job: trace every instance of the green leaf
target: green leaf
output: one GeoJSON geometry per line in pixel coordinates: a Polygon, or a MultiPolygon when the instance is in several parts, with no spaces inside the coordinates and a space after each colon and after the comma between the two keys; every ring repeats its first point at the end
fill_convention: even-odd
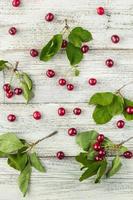
{"type": "Polygon", "coordinates": [[[97,172],[97,176],[95,182],[95,183],[99,183],[100,181],[100,180],[105,173],[107,168],[107,161],[108,160],[104,159],[101,164],[101,165],[98,170],[97,172]]]}
{"type": "Polygon", "coordinates": [[[40,60],[44,61],[48,61],[49,60],[56,54],[57,54],[57,52],[61,49],[62,41],[62,35],[60,34],[56,34],[58,35],[54,35],[53,37],[41,51],[40,56],[40,60]]]}
{"type": "Polygon", "coordinates": [[[30,156],[31,165],[36,169],[41,172],[46,172],[45,168],[40,161],[40,160],[36,153],[32,153],[30,156]]]}
{"type": "Polygon", "coordinates": [[[76,47],[71,43],[69,42],[66,49],[67,56],[69,60],[71,65],[74,66],[81,62],[81,61],[83,58],[83,53],[82,53],[80,48],[76,47]]]}
{"type": "Polygon", "coordinates": [[[110,177],[116,174],[120,169],[122,165],[121,160],[119,156],[117,156],[113,159],[112,164],[112,166],[110,170],[108,171],[107,176],[108,177],[110,177]]]}
{"type": "Polygon", "coordinates": [[[76,140],[77,144],[82,148],[84,149],[82,150],[86,150],[85,151],[89,149],[92,144],[95,143],[96,137],[97,139],[98,133],[96,131],[92,130],[93,131],[88,131],[80,133],[77,135],[76,140]]]}
{"type": "Polygon", "coordinates": [[[110,114],[108,110],[108,107],[107,106],[103,106],[97,105],[93,113],[93,118],[97,125],[98,124],[104,124],[108,122],[112,119],[112,116],[110,114]]]}
{"type": "Polygon", "coordinates": [[[20,153],[16,153],[18,154],[10,155],[8,157],[8,165],[12,167],[17,170],[22,171],[25,167],[27,163],[28,158],[27,153],[22,153],[24,154],[20,153]]]}
{"type": "Polygon", "coordinates": [[[124,104],[123,99],[122,97],[115,95],[114,94],[113,102],[108,106],[108,110],[111,115],[114,116],[122,113],[123,112],[123,108],[124,104]]]}
{"type": "Polygon", "coordinates": [[[97,153],[93,148],[94,147],[90,147],[88,151],[87,158],[90,160],[94,160],[95,157],[97,153]]]}
{"type": "Polygon", "coordinates": [[[4,152],[2,153],[8,153],[6,154],[11,153],[17,151],[23,147],[24,145],[22,143],[15,134],[11,133],[5,133],[7,134],[0,135],[0,151],[4,152]]]}
{"type": "Polygon", "coordinates": [[[25,196],[28,190],[29,182],[30,182],[31,172],[32,171],[30,163],[29,162],[19,176],[18,181],[19,187],[21,191],[23,194],[23,196],[25,196]]]}
{"type": "Polygon", "coordinates": [[[78,69],[75,69],[74,71],[74,75],[77,76],[79,76],[80,72],[78,69]]]}
{"type": "Polygon", "coordinates": [[[124,112],[123,112],[125,119],[129,121],[132,120],[133,120],[133,114],[129,114],[126,112],[126,108],[129,106],[133,106],[133,101],[127,100],[129,99],[124,99],[124,112]]]}
{"type": "Polygon", "coordinates": [[[76,161],[80,163],[85,167],[89,167],[94,161],[90,160],[87,159],[87,153],[81,153],[75,157],[76,161]]]}
{"type": "Polygon", "coordinates": [[[114,96],[114,94],[110,92],[105,92],[101,93],[97,93],[92,96],[89,102],[89,104],[99,105],[103,106],[110,105],[112,103],[114,96]]]}
{"type": "Polygon", "coordinates": [[[118,154],[121,155],[123,155],[124,152],[128,151],[128,148],[124,146],[120,146],[118,150],[118,154]]]}
{"type": "Polygon", "coordinates": [[[81,47],[82,43],[84,42],[88,42],[92,40],[92,34],[88,31],[84,29],[81,27],[77,27],[73,29],[70,33],[68,37],[69,41],[75,46],[77,47],[81,47]]]}
{"type": "Polygon", "coordinates": [[[6,63],[8,63],[8,61],[0,60],[0,71],[4,70],[7,66],[6,67],[6,63]]]}
{"type": "Polygon", "coordinates": [[[24,81],[27,85],[29,90],[33,89],[32,88],[32,81],[28,74],[24,73],[22,74],[23,76],[24,81]]]}
{"type": "Polygon", "coordinates": [[[32,97],[32,93],[29,89],[27,84],[25,82],[21,81],[21,87],[23,91],[23,95],[26,100],[27,104],[29,102],[32,97]]]}
{"type": "Polygon", "coordinates": [[[0,158],[3,158],[8,156],[9,155],[0,151],[0,158]]]}

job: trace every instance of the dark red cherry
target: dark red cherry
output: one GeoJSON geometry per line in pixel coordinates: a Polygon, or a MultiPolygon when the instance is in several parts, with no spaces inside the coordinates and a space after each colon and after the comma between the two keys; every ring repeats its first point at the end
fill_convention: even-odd
{"type": "Polygon", "coordinates": [[[125,124],[126,123],[122,120],[118,120],[120,121],[117,121],[117,127],[121,129],[124,128],[125,124]]]}
{"type": "Polygon", "coordinates": [[[14,122],[16,120],[16,116],[13,114],[9,114],[7,118],[9,120],[7,121],[14,122]]]}
{"type": "Polygon", "coordinates": [[[3,89],[5,92],[9,92],[11,88],[11,87],[9,83],[7,83],[3,85],[3,89]]]}
{"type": "Polygon", "coordinates": [[[62,107],[61,106],[58,110],[58,115],[60,116],[64,116],[66,112],[64,108],[62,107]]]}
{"type": "Polygon", "coordinates": [[[99,134],[97,138],[97,140],[99,143],[103,142],[105,137],[104,136],[103,134],[99,134]]]}
{"type": "Polygon", "coordinates": [[[12,98],[14,94],[13,91],[9,90],[11,91],[6,92],[6,97],[8,98],[12,98]]]}
{"type": "Polygon", "coordinates": [[[121,38],[117,35],[112,35],[111,39],[113,43],[116,43],[114,44],[119,43],[120,39],[121,38]]]}
{"type": "Polygon", "coordinates": [[[96,152],[97,151],[101,150],[101,146],[100,143],[96,142],[93,146],[93,148],[96,152]]]}
{"type": "Polygon", "coordinates": [[[56,157],[60,160],[64,159],[65,155],[64,152],[60,151],[58,153],[57,151],[56,157]]]}
{"type": "Polygon", "coordinates": [[[133,113],[133,106],[129,106],[126,108],[126,112],[130,115],[132,115],[133,113]]]}
{"type": "Polygon", "coordinates": [[[128,159],[131,159],[133,157],[133,153],[131,151],[127,151],[123,153],[123,156],[128,159]]]}
{"type": "Polygon", "coordinates": [[[35,111],[33,114],[33,118],[36,120],[40,120],[41,118],[41,113],[39,111],[35,111]]]}
{"type": "Polygon", "coordinates": [[[50,70],[47,70],[46,75],[50,78],[54,77],[55,75],[55,73],[52,69],[48,69],[50,70]]]}
{"type": "Polygon", "coordinates": [[[89,46],[87,45],[83,45],[81,48],[81,52],[83,53],[87,53],[89,50],[89,46]]]}
{"type": "Polygon", "coordinates": [[[66,80],[62,78],[63,79],[59,79],[58,83],[59,81],[59,85],[64,86],[66,85],[66,80]]]}
{"type": "Polygon", "coordinates": [[[61,49],[62,48],[66,48],[68,43],[67,40],[63,40],[62,43],[61,49]]]}
{"type": "Polygon", "coordinates": [[[21,88],[15,88],[14,90],[14,94],[17,95],[21,95],[22,93],[23,92],[21,88]]]}
{"type": "Polygon", "coordinates": [[[10,35],[15,35],[17,33],[17,29],[15,27],[11,27],[8,32],[9,32],[10,35]]]}
{"type": "Polygon", "coordinates": [[[115,62],[111,59],[107,59],[105,63],[107,67],[108,66],[109,68],[113,67],[114,63],[115,62]]]}
{"type": "Polygon", "coordinates": [[[105,12],[103,7],[98,7],[97,10],[97,14],[99,15],[103,15],[105,12]]]}
{"type": "Polygon", "coordinates": [[[71,128],[68,130],[68,134],[71,136],[75,136],[77,134],[77,130],[75,128],[71,128]]]}
{"type": "Polygon", "coordinates": [[[51,13],[49,13],[45,16],[45,20],[48,22],[49,22],[53,21],[54,17],[55,16],[51,13]]]}

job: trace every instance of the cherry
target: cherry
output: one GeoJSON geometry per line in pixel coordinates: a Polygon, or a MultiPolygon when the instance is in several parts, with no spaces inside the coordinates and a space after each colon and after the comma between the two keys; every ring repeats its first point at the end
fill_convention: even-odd
{"type": "Polygon", "coordinates": [[[107,67],[108,66],[109,68],[113,67],[114,63],[115,62],[111,59],[107,59],[105,63],[107,67]]]}
{"type": "Polygon", "coordinates": [[[40,120],[41,118],[41,113],[39,111],[35,111],[33,114],[33,118],[36,120],[40,120]]]}
{"type": "Polygon", "coordinates": [[[3,85],[3,90],[6,92],[10,91],[11,87],[9,83],[7,83],[3,85]]]}
{"type": "Polygon", "coordinates": [[[74,108],[73,113],[76,115],[80,115],[82,111],[81,110],[80,108],[74,108]]]}
{"type": "Polygon", "coordinates": [[[17,33],[17,29],[15,27],[11,27],[8,32],[9,32],[10,35],[15,35],[17,33]]]}
{"type": "Polygon", "coordinates": [[[6,97],[8,98],[12,98],[13,94],[14,94],[13,91],[9,90],[11,91],[6,92],[6,97]]]}
{"type": "Polygon", "coordinates": [[[9,114],[7,117],[8,121],[13,122],[16,120],[16,116],[13,114],[9,114]]]}
{"type": "Polygon", "coordinates": [[[98,157],[102,157],[103,158],[106,154],[105,150],[103,149],[102,149],[98,151],[98,157]]]}
{"type": "Polygon", "coordinates": [[[49,13],[45,16],[45,20],[48,22],[49,22],[53,21],[54,17],[55,16],[51,13],[49,13]]]}
{"type": "Polygon", "coordinates": [[[39,53],[38,52],[36,49],[31,49],[30,51],[30,55],[33,57],[37,57],[39,53]]]}
{"type": "Polygon", "coordinates": [[[56,153],[56,157],[60,160],[62,160],[65,156],[64,152],[60,151],[56,153]]]}
{"type": "Polygon", "coordinates": [[[96,151],[97,151],[101,150],[101,146],[99,142],[97,142],[93,145],[93,149],[96,151]]]}
{"type": "Polygon", "coordinates": [[[20,0],[13,0],[12,3],[13,6],[15,7],[19,7],[20,3],[21,3],[20,0]]]}
{"type": "Polygon", "coordinates": [[[23,91],[22,90],[21,88],[16,88],[15,87],[14,92],[16,95],[21,95],[23,91]]]}
{"type": "Polygon", "coordinates": [[[64,108],[62,107],[61,106],[58,110],[58,115],[60,116],[64,116],[66,112],[64,108]]]}
{"type": "Polygon", "coordinates": [[[67,90],[72,91],[74,89],[74,85],[72,84],[67,84],[67,90]]]}
{"type": "Polygon", "coordinates": [[[87,45],[83,45],[81,48],[81,52],[83,53],[87,53],[89,50],[89,46],[87,45]]]}
{"type": "Polygon", "coordinates": [[[104,141],[104,137],[105,138],[103,134],[99,134],[97,137],[97,141],[100,143],[104,141]]]}
{"type": "Polygon", "coordinates": [[[95,159],[95,161],[102,161],[103,159],[103,157],[96,156],[95,159]]]}
{"type": "Polygon", "coordinates": [[[122,120],[119,120],[117,123],[117,127],[121,129],[122,128],[124,128],[125,124],[126,123],[122,120]]]}
{"type": "Polygon", "coordinates": [[[128,159],[131,159],[133,157],[133,153],[131,151],[127,151],[123,153],[123,156],[128,159]]]}
{"type": "Polygon", "coordinates": [[[47,69],[46,75],[50,78],[54,77],[55,76],[55,72],[53,70],[49,69],[48,71],[47,69]]]}
{"type": "Polygon", "coordinates": [[[68,129],[68,134],[71,136],[75,136],[77,134],[77,130],[75,128],[72,128],[68,129]]]}
{"type": "Polygon", "coordinates": [[[133,106],[129,106],[126,108],[126,112],[129,114],[133,114],[133,106]]]}
{"type": "Polygon", "coordinates": [[[98,7],[97,10],[97,14],[99,15],[103,15],[105,12],[103,7],[98,7]]]}
{"type": "Polygon", "coordinates": [[[119,43],[120,39],[121,38],[117,35],[112,35],[111,38],[112,42],[115,43],[119,43]]]}
{"type": "Polygon", "coordinates": [[[63,86],[66,85],[66,80],[64,79],[59,79],[58,83],[59,81],[59,85],[63,86]]]}
{"type": "Polygon", "coordinates": [[[88,83],[92,86],[96,85],[97,84],[97,80],[94,78],[90,78],[88,81],[88,83]]]}
{"type": "Polygon", "coordinates": [[[67,40],[63,40],[62,43],[61,49],[62,48],[66,48],[68,43],[67,40]]]}

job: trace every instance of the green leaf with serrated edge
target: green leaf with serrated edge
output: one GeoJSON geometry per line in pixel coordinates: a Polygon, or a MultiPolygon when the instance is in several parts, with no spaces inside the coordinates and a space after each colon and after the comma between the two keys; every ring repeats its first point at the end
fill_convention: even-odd
{"type": "Polygon", "coordinates": [[[23,196],[25,196],[28,190],[29,182],[30,182],[31,172],[32,171],[31,167],[30,162],[29,162],[24,169],[20,174],[18,180],[18,184],[20,189],[23,194],[23,196]]]}
{"type": "Polygon", "coordinates": [[[6,63],[8,63],[8,61],[0,60],[0,71],[4,70],[7,66],[6,67],[6,63]]]}
{"type": "Polygon", "coordinates": [[[108,107],[107,106],[103,106],[97,105],[93,113],[93,118],[97,125],[98,124],[104,124],[108,122],[112,119],[112,117],[108,111],[108,107]]]}
{"type": "Polygon", "coordinates": [[[22,73],[23,79],[24,81],[27,85],[29,90],[33,89],[32,88],[32,81],[28,74],[24,73],[22,73]]]}
{"type": "Polygon", "coordinates": [[[123,111],[123,105],[124,107],[123,98],[120,96],[114,95],[114,97],[112,103],[108,106],[108,110],[111,115],[114,116],[122,113],[123,111]]]}
{"type": "Polygon", "coordinates": [[[86,30],[81,27],[77,27],[73,29],[70,33],[68,37],[69,40],[74,46],[78,47],[82,47],[81,46],[83,42],[88,42],[92,40],[93,38],[92,39],[92,34],[87,30],[86,30]]]}
{"type": "Polygon", "coordinates": [[[80,63],[83,58],[83,53],[82,53],[80,48],[76,47],[71,43],[68,43],[66,50],[67,56],[69,60],[71,65],[74,66],[80,63]]]}
{"type": "Polygon", "coordinates": [[[85,150],[85,151],[89,149],[92,144],[95,143],[96,137],[97,139],[98,133],[96,131],[92,130],[93,131],[88,131],[80,133],[77,135],[76,140],[77,144],[84,150],[85,150]]]}
{"type": "Polygon", "coordinates": [[[87,153],[81,153],[75,157],[76,161],[80,163],[85,167],[87,167],[91,166],[91,164],[95,161],[89,160],[87,158],[87,153]]]}
{"type": "Polygon", "coordinates": [[[113,159],[112,163],[112,167],[111,168],[107,173],[107,177],[110,177],[116,174],[120,169],[122,165],[121,160],[119,156],[117,156],[113,159]]]}
{"type": "Polygon", "coordinates": [[[27,163],[28,158],[27,153],[16,153],[18,154],[10,155],[8,157],[8,165],[17,170],[22,171],[25,167],[27,163]]]}
{"type": "Polygon", "coordinates": [[[95,183],[99,183],[101,178],[102,178],[102,176],[106,173],[107,165],[107,161],[108,160],[104,159],[101,164],[97,172],[97,176],[95,182],[95,183]]]}
{"type": "Polygon", "coordinates": [[[58,35],[54,35],[53,37],[41,51],[40,56],[40,60],[43,61],[47,61],[51,59],[54,55],[58,53],[58,52],[61,48],[62,42],[62,35],[60,34],[56,34],[58,35]]]}
{"type": "Polygon", "coordinates": [[[126,120],[131,121],[129,120],[133,120],[133,114],[129,114],[126,112],[126,108],[129,106],[132,106],[133,108],[133,101],[129,100],[125,98],[124,101],[124,109],[123,113],[126,120]]]}
{"type": "Polygon", "coordinates": [[[23,95],[26,100],[27,104],[29,102],[32,97],[32,93],[29,89],[27,84],[25,82],[21,81],[21,87],[23,91],[23,95]]]}
{"type": "Polygon", "coordinates": [[[32,153],[31,155],[30,153],[30,158],[31,164],[34,168],[41,172],[46,172],[45,168],[42,164],[39,158],[36,153],[32,153]]]}
{"type": "Polygon", "coordinates": [[[114,94],[110,92],[105,92],[101,93],[97,93],[93,95],[90,99],[89,104],[99,105],[103,106],[110,105],[112,103],[114,96],[114,94]]]}
{"type": "Polygon", "coordinates": [[[5,133],[7,134],[0,135],[0,151],[4,152],[2,153],[8,153],[6,154],[11,153],[17,151],[23,147],[24,146],[20,140],[15,134],[11,133],[5,133]]]}

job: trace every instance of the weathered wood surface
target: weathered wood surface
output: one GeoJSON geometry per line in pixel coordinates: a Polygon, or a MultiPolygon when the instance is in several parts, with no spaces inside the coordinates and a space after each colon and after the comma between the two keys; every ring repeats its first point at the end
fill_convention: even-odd
{"type": "MultiPolygon", "coordinates": [[[[92,184],[92,180],[88,180],[83,183],[79,183],[78,179],[81,173],[79,169],[79,165],[75,162],[73,157],[80,151],[75,142],[75,137],[68,137],[67,130],[71,127],[75,127],[80,131],[84,130],[95,129],[111,137],[114,141],[118,142],[132,136],[132,122],[126,122],[126,126],[123,130],[116,129],[116,121],[124,117],[118,116],[109,123],[102,126],[96,126],[91,117],[93,107],[87,105],[87,101],[92,94],[98,91],[114,91],[126,83],[132,81],[133,75],[133,0],[128,0],[124,1],[118,0],[113,1],[109,0],[98,1],[84,0],[37,0],[22,0],[22,6],[16,9],[11,6],[11,1],[5,0],[0,0],[0,58],[14,62],[20,60],[20,69],[30,74],[34,82],[35,90],[35,96],[28,106],[24,104],[24,100],[20,97],[16,97],[11,100],[7,99],[2,90],[3,83],[9,81],[9,76],[0,72],[0,100],[1,104],[0,125],[0,132],[13,131],[23,138],[34,141],[46,135],[55,130],[60,131],[57,135],[42,143],[37,146],[37,150],[45,163],[48,170],[47,174],[39,174],[34,171],[32,178],[32,184],[30,192],[26,198],[28,200],[85,200],[110,199],[133,200],[132,194],[133,192],[132,170],[133,166],[133,159],[128,162],[124,161],[124,166],[120,173],[112,178],[104,181],[98,185],[92,184]],[[40,60],[31,58],[28,51],[32,48],[40,49],[44,43],[46,43],[52,35],[63,29],[65,17],[67,18],[69,25],[73,27],[79,25],[84,27],[92,31],[94,39],[90,44],[91,49],[80,65],[81,75],[76,78],[72,77],[68,63],[63,52],[51,61],[47,63],[39,62],[40,60]],[[58,86],[58,79],[65,76],[67,80],[75,84],[75,91],[69,92],[64,88],[58,86]],[[54,22],[50,23],[46,23],[44,17],[49,11],[55,13],[56,17],[54,22]],[[109,39],[113,33],[121,36],[121,42],[115,46],[109,39]],[[32,117],[32,113],[36,110],[42,111],[43,116],[42,120],[37,122],[32,117]],[[62,161],[58,161],[54,156],[58,150],[63,150],[67,157],[62,161]],[[45,74],[48,68],[53,68],[56,72],[56,77],[52,79],[48,79],[45,74]],[[67,113],[65,117],[58,117],[57,110],[60,106],[66,107],[67,113]],[[17,35],[13,37],[8,34],[8,29],[12,26],[16,26],[19,30],[17,35]],[[114,68],[108,69],[104,63],[107,58],[112,58],[115,62],[114,68]],[[87,82],[90,77],[96,77],[98,81],[97,87],[90,87],[87,82]],[[8,113],[14,113],[17,117],[17,121],[13,123],[6,122],[8,113]],[[96,15],[96,8],[99,6],[104,6],[107,13],[103,16],[96,15]],[[82,115],[77,117],[73,115],[72,111],[74,107],[81,107],[82,111],[82,115]]],[[[0,159],[0,192],[1,190],[0,200],[19,200],[23,199],[16,184],[17,173],[8,167],[4,159],[0,159]]],[[[127,97],[133,99],[132,85],[130,85],[123,90],[123,94],[127,97]]],[[[129,148],[133,150],[133,143],[132,141],[127,144],[129,148]]]]}

